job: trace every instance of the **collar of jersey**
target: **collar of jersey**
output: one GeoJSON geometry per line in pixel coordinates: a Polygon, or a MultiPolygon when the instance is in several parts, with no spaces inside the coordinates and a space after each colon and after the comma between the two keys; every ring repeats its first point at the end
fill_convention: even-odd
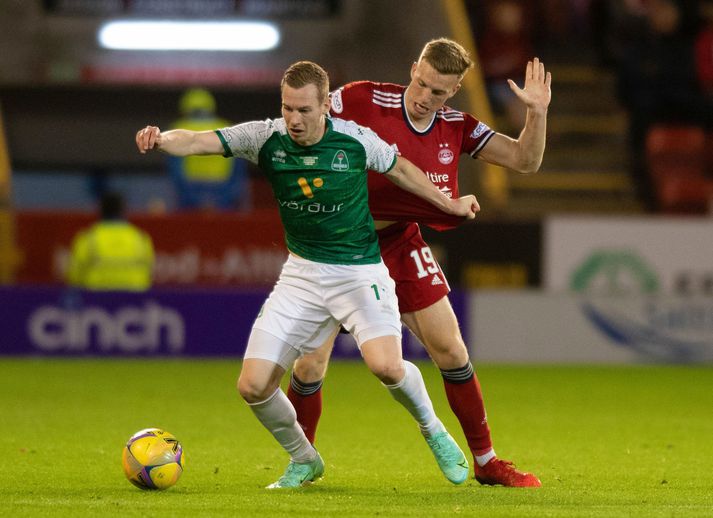
{"type": "Polygon", "coordinates": [[[411,120],[405,105],[405,94],[406,90],[404,90],[401,97],[402,111],[404,120],[408,128],[414,133],[418,135],[425,135],[429,133],[433,128],[436,120],[437,112],[434,112],[433,117],[430,123],[424,130],[420,130],[415,127],[411,121],[411,120]]]}
{"type": "Polygon", "coordinates": [[[285,130],[285,137],[286,146],[289,150],[294,151],[307,150],[312,148],[322,143],[333,130],[332,122],[329,116],[325,117],[326,123],[326,128],[324,133],[321,139],[315,143],[308,146],[304,146],[300,145],[293,141],[288,132],[285,130]]]}

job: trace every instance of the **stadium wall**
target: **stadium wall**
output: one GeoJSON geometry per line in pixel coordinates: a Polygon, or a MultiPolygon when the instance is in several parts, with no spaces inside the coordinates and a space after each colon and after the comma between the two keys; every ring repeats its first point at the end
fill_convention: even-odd
{"type": "MultiPolygon", "coordinates": [[[[276,281],[287,254],[281,224],[276,210],[258,210],[248,214],[188,212],[168,214],[132,214],[129,219],[152,237],[156,254],[153,283],[160,286],[215,286],[270,287],[276,281]]],[[[17,213],[17,240],[24,257],[15,276],[19,284],[63,284],[72,240],[76,233],[96,220],[98,215],[87,212],[38,211],[22,211],[17,213]]]]}
{"type": "MultiPolygon", "coordinates": [[[[576,364],[667,363],[700,363],[713,361],[713,299],[705,297],[645,296],[590,296],[579,294],[550,294],[534,290],[468,292],[455,290],[450,297],[473,357],[477,363],[565,363],[576,364]]],[[[122,356],[239,357],[243,354],[252,323],[269,291],[265,289],[158,289],[145,293],[92,293],[57,287],[0,287],[0,355],[68,357],[85,356],[112,357],[122,356]]],[[[341,334],[334,351],[335,358],[358,359],[359,353],[351,337],[341,334]]],[[[410,333],[404,332],[404,357],[412,359],[427,359],[424,349],[410,333]]]]}
{"type": "MultiPolygon", "coordinates": [[[[711,265],[713,220],[705,218],[577,217],[552,217],[537,223],[494,223],[481,220],[444,233],[424,232],[454,289],[451,297],[464,335],[477,362],[600,363],[688,363],[713,361],[713,269],[711,265]],[[502,284],[496,289],[481,281],[488,276],[470,276],[475,271],[499,266],[504,273],[525,273],[492,277],[502,284]]],[[[18,275],[19,285],[0,291],[0,354],[99,355],[240,355],[256,311],[276,280],[287,252],[276,210],[265,210],[249,214],[137,214],[130,218],[153,236],[157,251],[156,288],[147,294],[69,292],[63,285],[64,267],[71,236],[94,219],[94,214],[24,211],[17,214],[18,240],[24,260],[18,275]]],[[[414,358],[427,358],[419,344],[406,332],[405,355],[414,358]]],[[[359,357],[349,338],[341,337],[336,355],[347,358],[359,357]]]]}
{"type": "MultiPolygon", "coordinates": [[[[195,213],[187,212],[160,214],[133,213],[129,219],[152,235],[157,257],[154,278],[156,286],[255,286],[270,287],[276,280],[287,253],[277,209],[265,209],[244,213],[195,213]]],[[[507,222],[478,221],[447,232],[435,232],[423,227],[422,231],[453,287],[480,288],[494,285],[516,287],[538,287],[540,282],[541,222],[507,222]],[[482,273],[488,271],[495,272],[490,278],[482,273]]],[[[20,284],[63,284],[72,237],[81,229],[91,224],[98,216],[89,212],[53,210],[23,210],[16,213],[18,242],[23,258],[16,275],[20,284]]]]}

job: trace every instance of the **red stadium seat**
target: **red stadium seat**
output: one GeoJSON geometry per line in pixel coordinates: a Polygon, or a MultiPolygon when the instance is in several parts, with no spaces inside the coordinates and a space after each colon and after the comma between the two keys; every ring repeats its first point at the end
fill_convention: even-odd
{"type": "Polygon", "coordinates": [[[708,212],[713,200],[713,176],[709,175],[709,163],[710,147],[707,143],[708,137],[702,128],[695,126],[682,126],[656,125],[649,130],[646,141],[646,157],[650,176],[656,191],[661,210],[670,213],[687,213],[691,214],[708,212]]]}

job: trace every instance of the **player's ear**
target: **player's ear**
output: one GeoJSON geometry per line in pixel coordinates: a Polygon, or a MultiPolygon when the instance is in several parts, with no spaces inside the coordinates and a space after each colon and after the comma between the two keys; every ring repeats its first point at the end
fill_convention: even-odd
{"type": "Polygon", "coordinates": [[[417,62],[413,62],[410,72],[410,76],[412,80],[413,78],[418,64],[417,62]]]}
{"type": "Polygon", "coordinates": [[[454,96],[460,89],[462,85],[462,84],[460,81],[454,88],[451,94],[450,94],[449,98],[454,96]]]}

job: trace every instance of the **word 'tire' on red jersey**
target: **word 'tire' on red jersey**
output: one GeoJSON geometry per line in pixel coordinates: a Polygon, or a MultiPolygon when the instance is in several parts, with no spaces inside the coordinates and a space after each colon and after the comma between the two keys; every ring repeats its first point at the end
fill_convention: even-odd
{"type": "MultiPolygon", "coordinates": [[[[474,158],[496,132],[469,114],[452,109],[446,106],[437,111],[428,127],[423,130],[416,129],[409,119],[404,103],[405,87],[396,84],[359,81],[347,84],[331,93],[331,114],[335,117],[353,121],[374,131],[401,155],[423,170],[431,182],[448,197],[459,197],[458,182],[458,159],[461,154],[468,154],[474,158]]],[[[393,221],[413,221],[425,224],[437,230],[444,230],[453,228],[463,222],[464,218],[446,214],[428,202],[398,187],[382,175],[370,172],[368,179],[370,209],[374,220],[393,221]]]]}

